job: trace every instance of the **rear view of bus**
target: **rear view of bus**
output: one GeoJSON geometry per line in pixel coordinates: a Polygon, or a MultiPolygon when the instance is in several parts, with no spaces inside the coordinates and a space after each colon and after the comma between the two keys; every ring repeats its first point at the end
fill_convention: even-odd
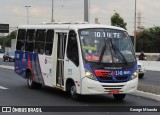
{"type": "Polygon", "coordinates": [[[80,42],[81,42],[81,46],[85,75],[82,79],[82,93],[85,94],[113,94],[114,98],[118,100],[121,100],[125,98],[126,93],[129,93],[134,91],[137,89],[138,79],[137,67],[137,63],[132,43],[129,36],[126,31],[120,29],[94,28],[90,28],[88,29],[80,29],[78,30],[80,42]]]}

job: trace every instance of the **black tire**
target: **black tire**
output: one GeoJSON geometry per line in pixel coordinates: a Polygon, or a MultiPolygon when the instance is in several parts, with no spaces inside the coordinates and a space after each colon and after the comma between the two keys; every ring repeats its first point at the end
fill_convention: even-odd
{"type": "Polygon", "coordinates": [[[80,100],[81,95],[79,94],[77,94],[77,92],[75,84],[74,84],[70,86],[70,92],[69,90],[71,98],[74,100],[80,100]]]}
{"type": "Polygon", "coordinates": [[[121,101],[125,98],[126,94],[113,94],[115,100],[120,101],[121,101]]]}
{"type": "Polygon", "coordinates": [[[32,89],[40,89],[42,86],[42,84],[37,83],[33,81],[31,72],[28,72],[27,75],[27,83],[29,88],[32,89]]]}
{"type": "Polygon", "coordinates": [[[139,74],[139,78],[142,79],[144,76],[144,74],[139,74]]]}
{"type": "Polygon", "coordinates": [[[2,60],[5,62],[5,59],[2,60]]]}
{"type": "Polygon", "coordinates": [[[9,62],[11,62],[11,59],[9,57],[9,62]]]}

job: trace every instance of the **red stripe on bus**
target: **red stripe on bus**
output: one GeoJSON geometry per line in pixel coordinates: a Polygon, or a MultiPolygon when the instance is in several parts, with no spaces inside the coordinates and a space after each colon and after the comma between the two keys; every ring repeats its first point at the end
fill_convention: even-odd
{"type": "Polygon", "coordinates": [[[108,70],[94,70],[95,75],[98,76],[105,77],[111,72],[108,70]]]}

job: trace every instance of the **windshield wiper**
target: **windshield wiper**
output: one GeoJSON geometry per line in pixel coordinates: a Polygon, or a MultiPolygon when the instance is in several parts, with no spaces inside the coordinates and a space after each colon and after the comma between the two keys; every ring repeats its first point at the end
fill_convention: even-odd
{"type": "Polygon", "coordinates": [[[103,56],[106,49],[106,42],[102,49],[99,60],[99,64],[102,60],[103,56]]]}
{"type": "Polygon", "coordinates": [[[128,62],[124,56],[120,51],[113,43],[111,39],[110,40],[112,48],[116,54],[119,54],[117,55],[123,63],[128,64],[128,62]]]}

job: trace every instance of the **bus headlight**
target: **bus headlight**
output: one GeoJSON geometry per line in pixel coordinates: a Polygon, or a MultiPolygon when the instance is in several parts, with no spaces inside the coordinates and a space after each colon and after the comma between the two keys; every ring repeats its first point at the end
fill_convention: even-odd
{"type": "Polygon", "coordinates": [[[98,81],[97,80],[96,76],[87,69],[85,67],[85,73],[86,77],[90,79],[94,80],[98,81]]]}
{"type": "Polygon", "coordinates": [[[138,72],[137,71],[133,73],[130,79],[131,80],[132,80],[138,77],[138,72]]]}

